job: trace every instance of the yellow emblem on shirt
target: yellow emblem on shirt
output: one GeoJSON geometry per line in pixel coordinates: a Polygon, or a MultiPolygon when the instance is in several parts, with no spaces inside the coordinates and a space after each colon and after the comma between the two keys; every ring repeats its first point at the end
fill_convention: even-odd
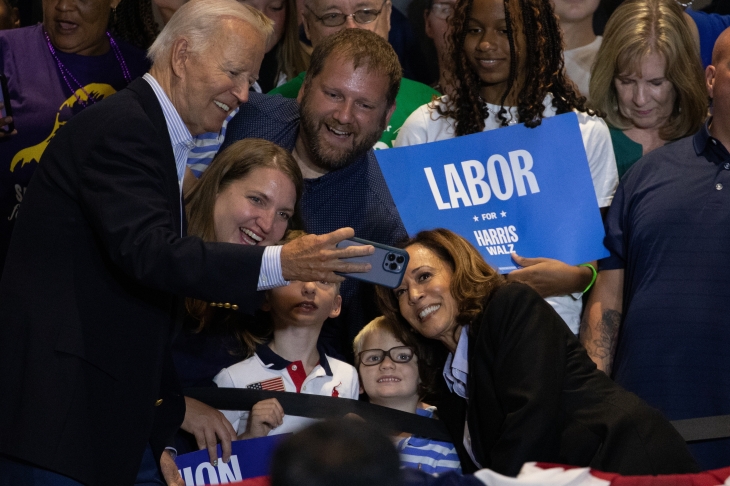
{"type": "Polygon", "coordinates": [[[13,158],[10,165],[10,171],[13,172],[19,162],[23,166],[29,163],[39,161],[45,149],[60,127],[66,124],[67,121],[61,121],[61,115],[64,108],[73,108],[80,100],[86,102],[90,99],[97,101],[102,99],[115,93],[116,91],[111,85],[102,83],[91,83],[77,90],[74,94],[64,101],[57,112],[53,129],[50,135],[43,141],[33,146],[20,150],[13,158]]]}

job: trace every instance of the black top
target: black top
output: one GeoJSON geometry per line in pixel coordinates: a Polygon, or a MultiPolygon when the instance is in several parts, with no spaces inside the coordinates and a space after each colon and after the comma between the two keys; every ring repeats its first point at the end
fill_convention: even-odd
{"type": "Polygon", "coordinates": [[[659,412],[649,407],[636,396],[622,389],[596,368],[574,335],[560,317],[534,290],[524,284],[512,283],[503,286],[494,292],[483,313],[476,318],[470,330],[469,347],[468,402],[446,389],[438,406],[441,418],[452,433],[465,473],[475,469],[463,445],[464,420],[467,416],[474,456],[481,466],[506,475],[515,476],[526,461],[537,461],[592,467],[599,470],[627,475],[685,473],[698,470],[681,437],[659,412]]]}

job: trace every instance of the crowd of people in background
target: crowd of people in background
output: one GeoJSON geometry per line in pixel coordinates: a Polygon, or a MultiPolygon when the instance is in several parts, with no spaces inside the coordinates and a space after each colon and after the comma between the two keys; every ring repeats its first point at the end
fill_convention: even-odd
{"type": "Polygon", "coordinates": [[[290,414],[275,398],[260,401],[247,411],[218,410],[184,393],[190,386],[273,390],[358,400],[444,422],[451,442],[405,433],[392,437],[403,467],[457,477],[485,468],[513,477],[527,461],[562,463],[627,474],[675,474],[730,466],[730,438],[687,444],[667,421],[730,414],[730,269],[730,11],[718,0],[699,11],[679,0],[335,0],[42,0],[42,19],[25,25],[16,0],[0,0],[0,70],[5,88],[0,111],[0,379],[0,484],[182,484],[172,454],[207,449],[212,464],[230,459],[232,441],[298,431],[314,420],[290,414]],[[576,114],[595,197],[574,204],[600,208],[608,258],[575,265],[537,255],[511,254],[518,269],[500,276],[464,238],[444,228],[408,235],[374,152],[436,142],[521,124],[532,129],[565,112],[576,114]],[[370,246],[340,250],[335,244],[353,236],[404,249],[410,256],[402,284],[391,290],[338,275],[369,269],[341,259],[370,253],[370,246]],[[52,407],[52,427],[37,419],[52,407]],[[34,483],[39,470],[51,483],[34,483]]]}

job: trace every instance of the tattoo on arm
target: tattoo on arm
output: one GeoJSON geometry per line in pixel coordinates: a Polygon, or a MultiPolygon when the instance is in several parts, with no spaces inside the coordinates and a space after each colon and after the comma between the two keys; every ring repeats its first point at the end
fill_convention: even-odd
{"type": "Polygon", "coordinates": [[[601,362],[607,375],[611,375],[613,361],[615,353],[618,333],[622,315],[617,310],[609,309],[604,311],[599,322],[595,326],[593,330],[584,319],[581,328],[582,341],[587,350],[590,357],[597,361],[601,362]]]}

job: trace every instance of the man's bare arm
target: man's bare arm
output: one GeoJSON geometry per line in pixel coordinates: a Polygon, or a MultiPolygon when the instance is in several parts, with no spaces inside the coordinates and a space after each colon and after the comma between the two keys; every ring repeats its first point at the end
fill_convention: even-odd
{"type": "Polygon", "coordinates": [[[581,323],[579,336],[581,342],[599,369],[610,375],[614,358],[619,328],[622,316],[622,306],[624,274],[624,269],[600,271],[587,304],[581,323]]]}

